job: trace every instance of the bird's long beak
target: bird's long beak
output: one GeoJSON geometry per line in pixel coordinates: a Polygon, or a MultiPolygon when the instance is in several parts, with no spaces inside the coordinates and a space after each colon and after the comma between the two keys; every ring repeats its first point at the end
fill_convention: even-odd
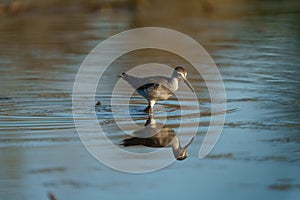
{"type": "Polygon", "coordinates": [[[183,79],[185,83],[190,89],[194,94],[195,92],[189,81],[185,78],[183,78],[183,79]]]}

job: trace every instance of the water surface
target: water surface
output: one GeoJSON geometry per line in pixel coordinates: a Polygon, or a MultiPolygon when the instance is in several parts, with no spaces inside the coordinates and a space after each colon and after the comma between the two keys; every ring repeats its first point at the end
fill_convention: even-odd
{"type": "MultiPolygon", "coordinates": [[[[299,103],[300,83],[299,65],[300,59],[299,10],[296,1],[279,1],[275,4],[268,1],[251,3],[237,1],[227,5],[210,4],[199,6],[183,5],[178,1],[165,12],[161,12],[162,7],[155,4],[137,4],[135,8],[122,5],[108,7],[90,12],[63,12],[42,14],[34,11],[25,11],[18,14],[5,14],[0,16],[0,82],[2,86],[0,92],[0,164],[0,197],[4,199],[47,199],[47,194],[52,193],[58,199],[83,199],[115,198],[129,199],[152,198],[154,194],[163,197],[197,199],[201,197],[208,199],[219,199],[223,198],[240,199],[268,198],[277,199],[297,199],[300,195],[299,103]],[[184,60],[170,53],[152,50],[133,52],[115,61],[99,84],[95,101],[100,100],[102,104],[95,108],[99,122],[111,140],[118,145],[126,136],[116,125],[111,113],[110,101],[112,88],[118,80],[117,75],[139,64],[154,62],[166,64],[171,66],[182,65],[186,66],[190,72],[188,76],[196,91],[199,98],[200,113],[200,122],[196,139],[189,148],[189,157],[183,161],[178,161],[166,168],[152,173],[135,175],[118,172],[103,165],[93,158],[85,149],[80,141],[75,128],[72,113],[72,90],[74,79],[81,63],[90,50],[102,40],[119,32],[130,28],[144,26],[162,26],[180,31],[199,41],[210,54],[218,66],[224,81],[228,99],[226,123],[219,141],[211,153],[201,161],[198,157],[198,152],[210,119],[210,99],[203,81],[184,60]],[[183,12],[186,8],[191,12],[183,12]]],[[[163,109],[169,114],[165,125],[177,131],[181,119],[178,102],[175,97],[158,104],[155,115],[157,122],[164,122],[163,109]]],[[[146,101],[137,95],[131,98],[130,110],[133,120],[139,125],[143,125],[149,116],[141,112],[146,105],[146,101]]],[[[185,134],[181,138],[183,143],[189,142],[191,123],[199,114],[187,108],[193,102],[188,98],[183,101],[188,114],[183,116],[185,134]]],[[[140,147],[124,147],[129,151],[141,152],[150,150],[140,147]]],[[[126,125],[127,121],[121,114],[115,117],[126,125]]],[[[121,93],[119,98],[124,98],[121,93]]]]}

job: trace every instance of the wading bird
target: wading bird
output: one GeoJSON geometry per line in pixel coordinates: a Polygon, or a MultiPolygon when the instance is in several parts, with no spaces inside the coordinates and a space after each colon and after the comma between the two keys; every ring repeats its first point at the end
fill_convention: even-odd
{"type": "Polygon", "coordinates": [[[174,95],[174,92],[178,90],[179,84],[180,81],[183,80],[191,90],[193,93],[194,91],[191,85],[187,79],[187,72],[184,68],[179,66],[175,68],[171,76],[172,77],[156,76],[142,77],[142,78],[129,75],[130,74],[123,73],[120,77],[124,79],[126,81],[142,96],[148,101],[148,105],[144,111],[147,112],[153,113],[153,109],[156,102],[156,101],[161,100],[165,100],[174,95]]]}

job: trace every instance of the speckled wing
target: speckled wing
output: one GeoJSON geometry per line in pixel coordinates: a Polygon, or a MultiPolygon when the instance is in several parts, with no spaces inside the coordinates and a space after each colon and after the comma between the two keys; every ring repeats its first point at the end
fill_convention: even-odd
{"type": "Polygon", "coordinates": [[[161,84],[154,83],[150,83],[143,85],[135,90],[141,95],[147,99],[154,100],[164,100],[169,98],[169,97],[174,95],[173,92],[166,87],[161,84]]]}

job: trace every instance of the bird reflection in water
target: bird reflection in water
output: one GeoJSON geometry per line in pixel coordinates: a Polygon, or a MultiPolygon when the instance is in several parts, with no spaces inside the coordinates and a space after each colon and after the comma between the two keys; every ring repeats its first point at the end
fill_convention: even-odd
{"type": "Polygon", "coordinates": [[[141,145],[143,146],[157,148],[170,147],[172,148],[174,157],[178,160],[183,160],[187,158],[188,156],[188,151],[187,153],[188,148],[193,141],[194,137],[190,140],[188,144],[183,147],[181,147],[179,137],[178,137],[173,129],[166,127],[163,126],[163,124],[157,124],[153,116],[154,115],[150,115],[146,123],[144,128],[135,131],[133,134],[135,137],[124,139],[122,145],[126,147],[129,146],[134,146],[141,145]]]}

